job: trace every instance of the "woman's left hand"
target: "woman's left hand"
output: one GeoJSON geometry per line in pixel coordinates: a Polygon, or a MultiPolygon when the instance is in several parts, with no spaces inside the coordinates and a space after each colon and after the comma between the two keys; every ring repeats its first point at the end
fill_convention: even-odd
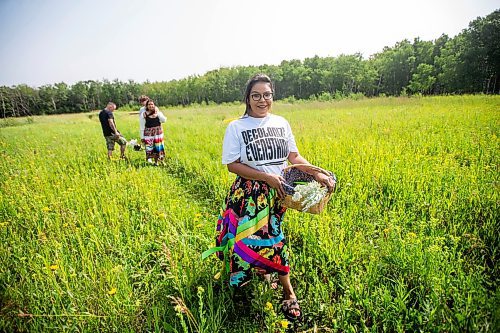
{"type": "Polygon", "coordinates": [[[332,192],[335,188],[336,183],[335,182],[332,177],[326,175],[326,174],[319,172],[315,175],[315,180],[322,185],[328,188],[328,192],[332,192]]]}

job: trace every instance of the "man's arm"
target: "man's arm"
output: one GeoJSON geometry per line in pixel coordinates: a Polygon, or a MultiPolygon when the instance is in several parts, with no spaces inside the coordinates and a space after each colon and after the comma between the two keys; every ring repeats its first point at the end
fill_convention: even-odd
{"type": "Polygon", "coordinates": [[[108,118],[108,122],[110,126],[110,127],[115,134],[115,135],[119,135],[119,133],[115,125],[114,120],[115,119],[110,118],[109,120],[108,118]]]}

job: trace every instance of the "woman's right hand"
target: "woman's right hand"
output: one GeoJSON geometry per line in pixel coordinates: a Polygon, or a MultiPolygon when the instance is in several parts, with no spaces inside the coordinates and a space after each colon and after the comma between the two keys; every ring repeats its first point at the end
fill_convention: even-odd
{"type": "Polygon", "coordinates": [[[285,191],[282,185],[285,181],[285,180],[282,176],[273,174],[266,174],[266,177],[265,182],[269,184],[272,188],[276,189],[278,197],[282,200],[286,195],[285,191]]]}

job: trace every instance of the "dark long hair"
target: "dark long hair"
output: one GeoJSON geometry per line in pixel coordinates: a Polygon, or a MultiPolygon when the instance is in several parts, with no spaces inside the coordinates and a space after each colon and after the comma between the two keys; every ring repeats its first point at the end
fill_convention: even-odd
{"type": "Polygon", "coordinates": [[[248,80],[246,86],[244,98],[244,101],[246,105],[244,116],[247,115],[250,110],[251,110],[250,105],[250,94],[254,85],[259,82],[269,83],[271,87],[272,92],[274,93],[274,85],[269,76],[268,76],[264,74],[257,74],[248,80]]]}

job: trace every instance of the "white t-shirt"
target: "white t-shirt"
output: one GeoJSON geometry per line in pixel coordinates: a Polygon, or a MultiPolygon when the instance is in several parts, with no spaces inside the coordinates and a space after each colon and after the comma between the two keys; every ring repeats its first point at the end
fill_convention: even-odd
{"type": "Polygon", "coordinates": [[[241,118],[233,121],[229,124],[226,130],[223,143],[222,164],[228,164],[240,159],[240,162],[260,171],[280,175],[283,168],[287,166],[287,160],[290,152],[298,152],[293,134],[290,126],[287,120],[280,116],[270,114],[263,118],[258,118],[247,116],[241,118]]]}
{"type": "Polygon", "coordinates": [[[144,135],[145,123],[143,120],[144,119],[143,114],[144,111],[145,113],[145,108],[144,106],[140,108],[139,112],[139,116],[140,132],[140,138],[143,139],[144,139],[144,135]]]}

